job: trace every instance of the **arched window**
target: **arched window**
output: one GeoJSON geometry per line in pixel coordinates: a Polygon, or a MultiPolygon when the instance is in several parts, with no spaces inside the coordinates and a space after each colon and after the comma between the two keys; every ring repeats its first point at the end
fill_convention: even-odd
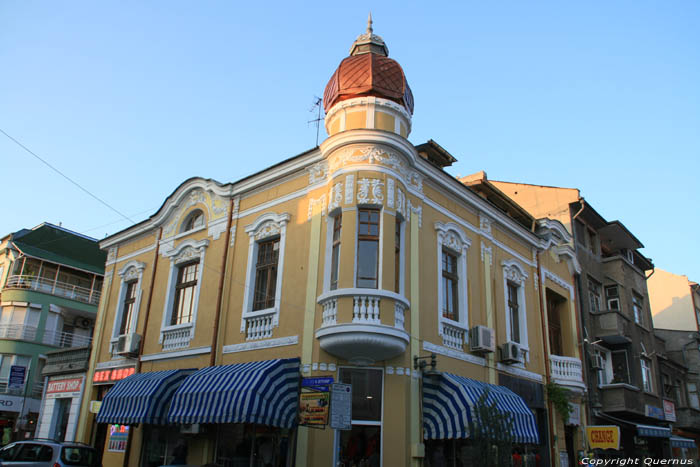
{"type": "Polygon", "coordinates": [[[180,231],[181,233],[193,230],[202,226],[205,224],[205,218],[204,213],[200,210],[195,210],[190,213],[182,224],[180,231]]]}

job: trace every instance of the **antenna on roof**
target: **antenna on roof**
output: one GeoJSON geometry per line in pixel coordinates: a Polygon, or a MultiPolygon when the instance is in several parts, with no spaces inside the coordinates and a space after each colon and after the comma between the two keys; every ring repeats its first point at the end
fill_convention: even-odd
{"type": "Polygon", "coordinates": [[[317,110],[317,117],[314,119],[308,121],[307,123],[315,123],[316,127],[316,146],[318,146],[319,135],[320,127],[320,122],[322,119],[321,115],[322,105],[322,99],[314,95],[314,101],[311,108],[308,112],[314,112],[314,110],[317,110]]]}

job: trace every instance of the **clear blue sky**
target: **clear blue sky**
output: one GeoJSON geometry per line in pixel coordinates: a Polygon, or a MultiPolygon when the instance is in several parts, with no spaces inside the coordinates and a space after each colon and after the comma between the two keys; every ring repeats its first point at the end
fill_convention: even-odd
{"type": "MultiPolygon", "coordinates": [[[[448,171],[457,176],[485,170],[491,179],[580,188],[584,197],[608,220],[619,219],[647,246],[643,251],[660,267],[700,282],[700,195],[698,169],[700,152],[700,1],[484,2],[331,2],[99,1],[44,2],[7,0],[0,2],[0,128],[135,222],[150,216],[184,179],[197,175],[229,183],[315,146],[315,129],[307,124],[314,95],[322,95],[325,84],[357,35],[364,31],[367,12],[372,9],[375,29],[403,67],[416,98],[412,143],[434,139],[460,160],[448,171]]],[[[0,235],[47,221],[99,238],[131,224],[73,186],[0,134],[1,199],[0,235]]]]}

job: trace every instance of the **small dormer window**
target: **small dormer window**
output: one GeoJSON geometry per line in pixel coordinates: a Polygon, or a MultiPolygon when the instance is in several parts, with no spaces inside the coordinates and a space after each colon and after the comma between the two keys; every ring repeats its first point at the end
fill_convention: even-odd
{"type": "Polygon", "coordinates": [[[203,226],[205,222],[205,218],[203,212],[200,210],[195,210],[189,214],[183,223],[180,231],[181,233],[193,230],[203,226]]]}

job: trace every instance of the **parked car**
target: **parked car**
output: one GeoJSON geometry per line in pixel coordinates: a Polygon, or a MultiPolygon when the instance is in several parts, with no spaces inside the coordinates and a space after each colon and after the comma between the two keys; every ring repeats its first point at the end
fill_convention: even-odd
{"type": "Polygon", "coordinates": [[[0,466],[47,467],[101,467],[98,454],[94,448],[81,443],[63,442],[47,439],[32,439],[7,444],[0,451],[0,466]]]}

